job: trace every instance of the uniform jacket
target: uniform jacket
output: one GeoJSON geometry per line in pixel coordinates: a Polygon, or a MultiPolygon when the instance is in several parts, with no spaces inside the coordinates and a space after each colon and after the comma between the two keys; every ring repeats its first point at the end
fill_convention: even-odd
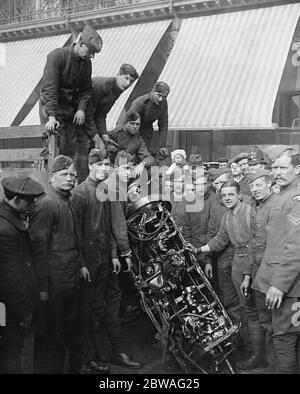
{"type": "MultiPolygon", "coordinates": [[[[247,256],[249,240],[250,236],[250,228],[251,206],[247,202],[243,200],[237,210],[227,210],[222,217],[219,230],[215,237],[208,242],[208,246],[210,247],[211,251],[220,252],[224,250],[229,244],[231,242],[234,248],[234,254],[238,254],[240,256],[245,257],[247,256]]],[[[248,267],[245,260],[244,269],[248,267]]],[[[246,274],[247,272],[243,272],[246,274]]]]}
{"type": "MultiPolygon", "coordinates": [[[[220,228],[222,218],[225,213],[228,209],[223,203],[221,198],[217,194],[211,206],[209,221],[208,223],[207,238],[208,241],[215,237],[218,232],[220,228]]],[[[224,265],[224,266],[232,263],[234,253],[232,244],[230,242],[225,250],[215,253],[217,259],[217,263],[219,266],[224,265]]]]}
{"type": "Polygon", "coordinates": [[[123,91],[118,88],[116,84],[116,77],[93,77],[92,80],[92,99],[89,101],[86,116],[86,122],[85,126],[89,135],[94,135],[98,133],[101,136],[107,133],[106,121],[106,117],[109,112],[123,91]]]}
{"type": "Polygon", "coordinates": [[[96,182],[89,177],[74,189],[72,195],[72,199],[81,229],[81,252],[82,265],[87,267],[90,271],[97,270],[97,266],[101,264],[109,264],[111,253],[113,258],[118,256],[118,246],[121,255],[126,255],[130,251],[127,233],[127,227],[123,209],[121,202],[116,199],[110,201],[106,182],[96,182]]]}
{"type": "Polygon", "coordinates": [[[152,102],[151,98],[151,94],[147,94],[137,98],[133,101],[131,105],[130,110],[138,112],[141,116],[141,134],[146,144],[147,148],[154,152],[155,152],[160,148],[165,147],[167,138],[168,128],[168,105],[167,100],[163,100],[158,106],[152,102]],[[153,135],[153,123],[158,119],[158,148],[152,139],[153,135]]]}
{"type": "Polygon", "coordinates": [[[252,194],[250,190],[250,186],[248,182],[246,177],[245,176],[238,182],[240,186],[240,189],[241,193],[247,196],[251,197],[252,195],[252,194]]]}
{"type": "Polygon", "coordinates": [[[57,116],[57,107],[73,107],[77,110],[81,110],[86,111],[88,102],[92,95],[92,87],[91,76],[92,66],[89,58],[83,60],[74,55],[74,44],[70,47],[66,48],[57,48],[48,54],[41,85],[41,104],[45,106],[45,111],[48,116],[57,116]]]}
{"type": "Polygon", "coordinates": [[[77,220],[75,214],[74,207],[70,199],[70,195],[59,191],[50,186],[47,195],[39,200],[31,213],[29,221],[29,232],[32,239],[34,264],[42,264],[47,266],[50,272],[50,291],[60,290],[66,288],[72,288],[78,284],[80,234],[77,220]]]}
{"type": "Polygon", "coordinates": [[[265,251],[267,238],[267,231],[271,206],[274,196],[273,192],[265,198],[259,202],[252,198],[252,205],[250,227],[250,239],[248,252],[249,272],[251,272],[252,278],[254,278],[260,265],[265,251]]]}
{"type": "Polygon", "coordinates": [[[10,207],[9,205],[2,201],[0,204],[0,294],[0,301],[5,304],[7,313],[14,321],[21,322],[27,316],[33,312],[35,301],[39,299],[38,287],[34,270],[32,264],[32,256],[29,236],[24,223],[19,217],[17,212],[10,207]]]}
{"type": "Polygon", "coordinates": [[[282,291],[289,297],[300,297],[300,234],[300,183],[299,178],[297,178],[278,194],[275,194],[271,204],[268,225],[268,234],[265,253],[257,274],[253,283],[253,288],[262,292],[265,294],[271,285],[282,291]]]}
{"type": "Polygon", "coordinates": [[[205,193],[204,198],[197,198],[197,202],[190,203],[188,204],[192,209],[194,205],[194,208],[191,212],[186,211],[183,230],[183,234],[184,238],[194,246],[198,248],[206,244],[207,242],[208,223],[212,206],[216,197],[212,191],[209,190],[205,193]]]}
{"type": "Polygon", "coordinates": [[[118,127],[110,132],[110,137],[119,144],[118,151],[124,151],[129,153],[135,157],[137,163],[141,162],[145,162],[146,168],[154,164],[154,159],[148,150],[143,139],[139,133],[132,135],[122,128],[122,127],[118,127]]]}

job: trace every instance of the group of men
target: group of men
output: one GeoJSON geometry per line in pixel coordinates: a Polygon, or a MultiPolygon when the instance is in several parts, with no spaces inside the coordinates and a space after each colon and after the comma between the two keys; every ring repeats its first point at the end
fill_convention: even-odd
{"type": "MultiPolygon", "coordinates": [[[[34,369],[36,373],[63,373],[67,351],[71,370],[78,373],[109,373],[109,362],[115,362],[129,368],[142,368],[142,363],[131,359],[125,350],[119,315],[121,296],[118,278],[121,267],[128,271],[132,269],[131,254],[127,231],[126,218],[129,176],[140,178],[157,160],[159,155],[167,156],[168,108],[166,98],[170,89],[166,83],[157,81],[151,93],[134,99],[123,123],[111,131],[107,131],[106,116],[118,98],[139,76],[133,65],[123,64],[115,77],[91,77],[92,68],[90,58],[102,50],[102,38],[90,26],[86,26],[78,41],[69,48],[58,48],[48,55],[41,86],[40,113],[46,134],[58,132],[60,153],[49,167],[50,184],[46,193],[41,185],[28,177],[10,177],[2,180],[4,198],[0,205],[0,300],[6,306],[6,327],[1,327],[0,350],[0,372],[15,373],[21,372],[20,356],[23,344],[24,330],[34,318],[34,369]],[[110,339],[112,351],[108,361],[102,350],[102,340],[105,335],[110,339]],[[158,142],[153,133],[153,123],[158,120],[158,142]]],[[[169,172],[170,180],[164,183],[164,194],[172,189],[172,213],[187,242],[187,246],[195,255],[215,287],[231,319],[241,326],[241,343],[252,351],[236,365],[241,369],[252,369],[273,363],[277,373],[300,373],[300,270],[299,258],[300,206],[299,155],[291,147],[278,145],[264,152],[255,147],[248,153],[241,153],[229,161],[220,158],[218,168],[205,169],[197,154],[178,176],[177,160],[169,172]],[[184,188],[187,181],[192,187],[188,197],[184,188]],[[275,357],[267,357],[270,348],[275,357]]]]}
{"type": "Polygon", "coordinates": [[[172,212],[176,223],[182,230],[184,238],[190,243],[189,248],[194,253],[206,274],[210,279],[233,322],[240,325],[240,343],[247,351],[237,363],[238,369],[247,370],[266,367],[269,363],[277,373],[300,373],[299,357],[300,353],[300,305],[299,301],[300,271],[299,258],[300,188],[300,160],[299,155],[292,147],[278,145],[267,148],[264,153],[257,147],[238,155],[217,168],[199,171],[194,180],[194,200],[191,196],[191,190],[184,191],[185,184],[184,175],[173,179],[172,212]]]}
{"type": "Polygon", "coordinates": [[[78,41],[70,47],[54,49],[48,56],[42,79],[40,99],[40,115],[45,135],[57,133],[59,154],[49,167],[49,186],[46,194],[41,185],[28,177],[6,178],[2,181],[4,196],[0,211],[0,273],[0,299],[6,306],[6,326],[1,328],[0,351],[0,372],[15,373],[21,372],[20,356],[23,344],[24,328],[32,321],[34,328],[34,373],[63,373],[67,351],[71,370],[78,373],[109,372],[109,361],[130,368],[142,368],[142,363],[134,360],[125,352],[119,314],[121,296],[118,278],[121,267],[128,271],[132,266],[126,221],[126,190],[119,186],[127,183],[129,172],[136,178],[154,163],[157,154],[167,155],[166,142],[168,126],[168,110],[166,98],[169,92],[168,84],[158,81],[151,92],[134,100],[124,122],[108,133],[106,125],[106,116],[118,98],[139,76],[133,65],[123,64],[115,77],[99,77],[91,78],[92,70],[91,58],[102,50],[102,38],[87,24],[78,41]],[[159,123],[159,142],[155,147],[152,143],[153,128],[152,124],[157,119],[159,123]],[[105,334],[110,341],[112,353],[108,355],[101,350],[105,334]],[[123,198],[114,198],[123,194],[123,198]]]}

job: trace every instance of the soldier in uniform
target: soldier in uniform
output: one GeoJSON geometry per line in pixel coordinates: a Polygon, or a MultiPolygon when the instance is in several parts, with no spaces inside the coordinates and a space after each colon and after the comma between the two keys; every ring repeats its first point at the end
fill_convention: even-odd
{"type": "MultiPolygon", "coordinates": [[[[257,332],[262,330],[258,320],[258,313],[256,308],[252,303],[248,302],[245,296],[240,292],[240,287],[245,275],[249,273],[249,268],[247,262],[247,258],[250,230],[251,206],[242,199],[238,183],[234,181],[230,181],[223,184],[221,188],[221,195],[225,204],[228,209],[222,218],[220,228],[216,236],[198,250],[203,253],[213,251],[219,252],[225,249],[231,241],[234,248],[234,254],[231,277],[238,295],[241,309],[244,314],[245,321],[249,338],[252,348],[253,353],[259,352],[258,345],[257,332]]],[[[266,362],[263,358],[259,356],[257,366],[266,366],[266,362]]]]}
{"type": "MultiPolygon", "coordinates": [[[[3,179],[1,183],[4,191],[4,198],[0,203],[0,302],[5,305],[6,315],[6,323],[4,327],[0,327],[0,373],[22,373],[21,362],[21,352],[23,348],[24,333],[24,329],[30,326],[31,321],[33,314],[38,307],[39,299],[39,293],[36,273],[33,268],[31,246],[30,240],[24,220],[24,214],[34,202],[36,198],[44,193],[43,186],[28,177],[9,177],[3,179]]],[[[40,279],[47,278],[48,271],[40,261],[37,270],[40,279]]]]}
{"type": "MultiPolygon", "coordinates": [[[[108,150],[117,151],[117,143],[109,137],[109,135],[107,131],[106,120],[107,115],[121,94],[127,90],[135,81],[139,76],[135,68],[129,64],[122,64],[117,75],[114,77],[102,77],[100,76],[92,78],[92,97],[88,104],[85,122],[83,126],[87,135],[99,135],[107,146],[108,150]]],[[[87,148],[84,155],[82,151],[82,166],[80,167],[81,171],[77,171],[77,175],[78,183],[80,183],[88,176],[88,157],[89,149],[87,148]]],[[[104,149],[106,146],[98,144],[98,148],[104,149]]]]}
{"type": "Polygon", "coordinates": [[[299,154],[292,154],[285,150],[277,149],[277,156],[272,164],[272,172],[275,182],[280,188],[280,193],[276,195],[271,205],[269,217],[267,242],[265,252],[252,286],[256,290],[265,294],[265,303],[272,313],[273,342],[275,359],[275,368],[277,373],[288,374],[300,372],[300,366],[299,362],[300,348],[299,301],[300,293],[300,282],[299,278],[300,266],[299,262],[300,250],[300,213],[299,154]]]}
{"type": "Polygon", "coordinates": [[[248,164],[249,172],[252,173],[257,171],[258,170],[262,169],[266,169],[270,162],[270,160],[268,159],[266,154],[257,146],[253,146],[250,151],[249,153],[248,164]]]}
{"type": "Polygon", "coordinates": [[[47,134],[57,131],[59,135],[58,145],[60,154],[67,155],[74,158],[76,152],[75,163],[76,168],[80,167],[81,162],[80,160],[81,150],[85,151],[90,145],[91,139],[97,144],[103,143],[95,130],[90,129],[86,130],[81,127],[85,122],[88,102],[92,96],[92,83],[91,79],[92,65],[90,58],[93,58],[95,54],[100,52],[102,47],[102,40],[98,33],[87,24],[81,34],[79,42],[73,44],[69,47],[65,48],[57,48],[48,54],[41,83],[40,100],[40,115],[41,123],[45,128],[47,134]]]}
{"type": "Polygon", "coordinates": [[[141,117],[141,135],[145,143],[147,148],[157,161],[161,158],[164,159],[168,154],[168,150],[166,147],[168,128],[168,106],[167,99],[170,89],[168,85],[164,82],[157,82],[154,87],[151,93],[136,98],[132,103],[129,111],[134,111],[139,113],[141,117]],[[158,119],[158,134],[157,136],[153,129],[153,123],[158,119]]]}
{"type": "MultiPolygon", "coordinates": [[[[206,261],[205,272],[208,277],[213,277],[213,268],[212,264],[214,257],[216,260],[216,268],[218,280],[218,292],[223,304],[232,320],[236,323],[241,322],[241,310],[239,302],[239,298],[235,287],[232,281],[232,268],[234,252],[232,244],[230,242],[225,250],[215,253],[211,261],[206,261]]],[[[214,238],[220,229],[221,221],[224,214],[228,209],[222,199],[220,192],[223,184],[231,179],[231,174],[229,168],[221,168],[214,171],[212,175],[212,185],[216,192],[216,197],[213,202],[210,211],[207,234],[207,239],[208,241],[214,238]]]]}
{"type": "Polygon", "coordinates": [[[50,169],[50,184],[47,194],[37,202],[30,215],[29,222],[29,232],[32,240],[33,252],[33,261],[35,265],[43,263],[49,270],[49,279],[44,281],[43,288],[45,293],[44,302],[44,316],[43,323],[36,332],[34,347],[34,368],[36,373],[62,373],[67,350],[69,350],[70,363],[72,368],[80,368],[82,361],[80,357],[80,348],[76,341],[77,330],[80,328],[76,322],[78,302],[80,265],[79,257],[80,253],[80,234],[73,204],[70,198],[75,182],[75,171],[73,159],[59,154],[54,160],[50,169]]]}
{"type": "MultiPolygon", "coordinates": [[[[116,128],[110,132],[110,138],[118,144],[118,152],[123,151],[129,153],[135,157],[136,166],[133,172],[133,177],[137,177],[141,176],[144,170],[149,168],[150,166],[154,164],[154,158],[150,153],[140,133],[141,119],[139,113],[129,111],[126,115],[125,124],[116,128]]],[[[111,156],[113,162],[115,159],[116,153],[112,151],[111,156]]]]}
{"type": "Polygon", "coordinates": [[[119,314],[121,295],[118,276],[121,266],[118,255],[125,258],[129,270],[131,266],[131,252],[127,235],[127,227],[123,207],[119,200],[110,198],[111,191],[107,189],[106,179],[108,178],[110,163],[108,156],[102,150],[92,149],[89,155],[89,163],[90,173],[86,180],[74,189],[72,199],[81,228],[82,250],[81,258],[82,276],[86,281],[85,292],[86,317],[87,333],[86,338],[88,351],[87,360],[89,366],[99,372],[109,372],[109,367],[106,363],[106,358],[101,349],[101,335],[104,331],[102,326],[105,321],[113,352],[112,361],[128,368],[142,368],[141,363],[132,360],[124,350],[119,314]]]}
{"type": "Polygon", "coordinates": [[[239,183],[241,192],[245,195],[247,195],[251,197],[251,193],[250,188],[245,176],[247,174],[248,170],[248,157],[249,157],[248,153],[242,152],[230,160],[230,167],[232,174],[234,180],[239,183]]]}
{"type": "Polygon", "coordinates": [[[274,195],[271,188],[272,182],[271,175],[269,171],[262,169],[258,169],[257,171],[248,175],[248,180],[253,197],[251,202],[253,207],[251,216],[250,229],[250,237],[248,255],[249,274],[246,274],[241,285],[241,292],[247,296],[252,296],[258,310],[259,322],[263,330],[254,328],[248,334],[253,336],[252,342],[256,345],[253,353],[250,358],[239,363],[239,368],[246,369],[251,369],[255,368],[261,364],[261,357],[264,362],[266,357],[265,347],[266,341],[270,351],[271,349],[271,338],[272,332],[270,311],[266,308],[264,295],[258,291],[254,291],[254,296],[251,292],[250,286],[255,277],[262,260],[265,251],[267,238],[267,228],[269,220],[270,210],[273,201],[274,195]]]}

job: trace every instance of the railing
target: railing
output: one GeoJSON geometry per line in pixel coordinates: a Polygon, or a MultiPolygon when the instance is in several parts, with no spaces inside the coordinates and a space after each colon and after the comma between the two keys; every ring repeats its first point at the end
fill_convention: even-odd
{"type": "Polygon", "coordinates": [[[97,10],[104,10],[121,7],[124,7],[136,4],[145,3],[150,3],[157,2],[157,0],[69,0],[67,7],[57,7],[57,3],[52,9],[50,3],[47,10],[36,10],[33,12],[18,12],[17,14],[12,10],[14,9],[6,10],[8,17],[4,17],[5,12],[0,3],[0,25],[4,25],[17,23],[24,22],[37,21],[47,19],[52,19],[60,17],[67,17],[67,15],[97,10]]]}

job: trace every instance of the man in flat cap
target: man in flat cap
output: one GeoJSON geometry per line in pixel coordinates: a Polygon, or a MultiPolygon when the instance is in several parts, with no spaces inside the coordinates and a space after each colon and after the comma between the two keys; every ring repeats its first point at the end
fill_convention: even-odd
{"type": "Polygon", "coordinates": [[[74,158],[76,153],[75,165],[77,168],[77,156],[80,155],[81,149],[86,150],[92,139],[96,144],[101,143],[99,136],[84,130],[80,127],[84,124],[86,116],[86,111],[89,99],[92,97],[92,83],[91,79],[92,67],[91,59],[95,54],[100,52],[102,47],[102,39],[94,29],[88,25],[86,25],[80,36],[79,41],[68,47],[54,49],[47,57],[47,61],[45,66],[41,84],[40,99],[40,115],[41,123],[45,128],[46,134],[57,132],[59,136],[58,141],[59,153],[74,158]]]}
{"type": "Polygon", "coordinates": [[[132,103],[129,111],[134,111],[139,113],[141,117],[141,135],[144,140],[147,147],[151,154],[158,160],[161,158],[165,159],[168,154],[168,150],[166,146],[168,130],[168,106],[167,99],[170,89],[166,82],[157,82],[154,87],[151,93],[136,98],[132,103]],[[153,131],[153,123],[157,120],[158,122],[158,134],[153,131]]]}
{"type": "Polygon", "coordinates": [[[37,202],[29,217],[29,230],[32,240],[34,264],[41,262],[48,267],[51,276],[41,284],[43,291],[47,293],[44,305],[44,323],[36,333],[34,347],[34,367],[35,373],[62,373],[67,349],[69,353],[70,363],[72,368],[80,368],[81,363],[79,346],[76,342],[77,332],[79,326],[76,319],[78,300],[80,262],[79,258],[80,232],[74,206],[70,198],[75,182],[75,171],[73,159],[60,154],[54,160],[50,169],[50,184],[47,194],[37,202]]]}
{"type": "Polygon", "coordinates": [[[39,262],[36,272],[33,268],[30,240],[25,224],[23,220],[24,214],[34,202],[36,198],[44,193],[43,186],[28,177],[9,177],[3,179],[1,183],[4,191],[4,198],[0,203],[0,302],[5,305],[6,313],[6,323],[4,327],[0,327],[0,373],[22,373],[20,356],[23,348],[24,328],[29,326],[31,321],[32,315],[36,311],[39,301],[39,293],[36,274],[40,280],[48,278],[48,268],[43,266],[42,262],[39,262]]]}
{"type": "Polygon", "coordinates": [[[225,167],[229,167],[228,166],[229,159],[225,157],[222,157],[217,160],[219,164],[219,168],[225,167]]]}
{"type": "Polygon", "coordinates": [[[232,174],[234,180],[239,183],[241,192],[245,195],[250,196],[251,196],[250,187],[249,189],[249,184],[246,179],[246,175],[248,172],[248,153],[244,152],[242,152],[229,161],[232,174]]]}
{"type": "Polygon", "coordinates": [[[300,369],[299,359],[300,349],[299,299],[300,295],[299,263],[300,247],[300,192],[299,173],[300,165],[299,154],[293,154],[285,149],[275,160],[272,164],[272,174],[276,183],[280,188],[280,193],[275,196],[270,209],[267,238],[265,252],[252,286],[256,290],[264,294],[267,307],[271,310],[272,316],[273,341],[275,360],[275,372],[281,374],[299,373],[300,369]]]}
{"type": "Polygon", "coordinates": [[[110,198],[109,185],[106,181],[109,175],[110,163],[108,156],[98,149],[92,149],[89,155],[89,175],[86,180],[76,187],[73,192],[72,198],[80,225],[82,234],[81,275],[86,282],[83,286],[83,290],[86,294],[86,325],[88,329],[86,333],[86,343],[89,350],[85,361],[88,367],[100,372],[109,372],[109,367],[106,363],[106,359],[101,348],[101,333],[103,336],[103,324],[106,323],[113,350],[113,357],[124,366],[131,368],[140,368],[141,364],[133,361],[124,351],[120,321],[118,316],[121,296],[117,275],[120,269],[119,255],[125,259],[127,266],[131,268],[131,252],[127,235],[127,226],[123,209],[119,200],[110,198]]]}

